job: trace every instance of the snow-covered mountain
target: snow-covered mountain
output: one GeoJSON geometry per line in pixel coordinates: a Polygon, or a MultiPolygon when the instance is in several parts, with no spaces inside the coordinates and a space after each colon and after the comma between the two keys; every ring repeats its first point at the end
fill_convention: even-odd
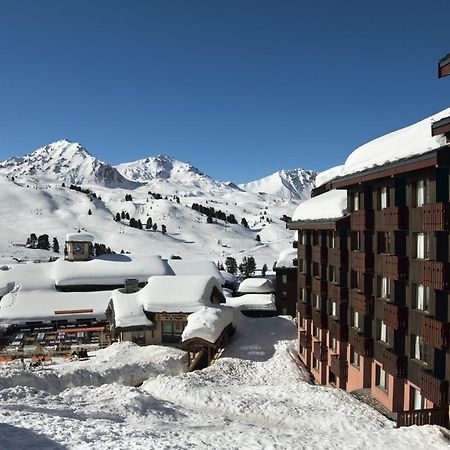
{"type": "Polygon", "coordinates": [[[132,188],[133,184],[126,179],[112,166],[94,157],[82,146],[78,143],[73,143],[67,140],[59,140],[23,156],[10,158],[0,164],[0,174],[21,178],[30,177],[43,182],[54,181],[86,185],[97,184],[110,187],[119,186],[132,188]]]}
{"type": "Polygon", "coordinates": [[[247,183],[238,185],[240,188],[249,192],[269,194],[280,198],[296,200],[304,200],[310,197],[310,193],[315,184],[315,178],[317,173],[312,171],[299,168],[290,170],[281,170],[261,179],[247,183]]]}

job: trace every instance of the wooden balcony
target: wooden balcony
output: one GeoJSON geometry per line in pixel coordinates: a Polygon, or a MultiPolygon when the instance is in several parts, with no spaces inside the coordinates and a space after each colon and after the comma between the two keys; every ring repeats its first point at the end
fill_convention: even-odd
{"type": "Polygon", "coordinates": [[[357,231],[368,230],[372,230],[374,226],[374,210],[360,210],[351,213],[350,216],[351,229],[357,231]]]}
{"type": "Polygon", "coordinates": [[[426,204],[422,206],[422,226],[424,231],[445,231],[449,230],[450,203],[436,203],[432,204],[426,204]]]}
{"type": "Polygon", "coordinates": [[[362,315],[369,316],[373,315],[373,296],[368,295],[363,292],[359,290],[352,290],[350,294],[351,302],[353,307],[355,311],[362,315]]]}
{"type": "Polygon", "coordinates": [[[422,324],[421,333],[425,343],[429,344],[436,348],[441,350],[449,348],[449,336],[450,324],[439,321],[431,317],[424,316],[422,320],[422,324]]]}
{"type": "Polygon", "coordinates": [[[311,260],[311,246],[309,245],[298,244],[298,257],[300,258],[308,261],[311,260]]]}
{"type": "Polygon", "coordinates": [[[414,410],[399,412],[397,414],[397,427],[417,425],[417,426],[426,425],[438,425],[447,428],[449,427],[449,413],[448,409],[423,409],[421,410],[414,410]]]}
{"type": "Polygon", "coordinates": [[[311,319],[312,317],[312,312],[311,305],[304,303],[300,303],[299,311],[301,318],[307,319],[311,319]]]}
{"type": "Polygon", "coordinates": [[[395,280],[408,280],[408,275],[409,261],[407,257],[401,257],[393,255],[386,255],[384,254],[379,256],[382,274],[390,279],[395,280]]]}
{"type": "Polygon", "coordinates": [[[333,301],[337,304],[343,304],[347,303],[348,295],[348,289],[337,284],[333,283],[329,283],[328,286],[328,298],[332,301],[333,301]]]}
{"type": "Polygon", "coordinates": [[[447,404],[448,392],[448,381],[439,379],[434,376],[431,371],[427,371],[423,370],[421,378],[421,393],[424,397],[433,402],[435,406],[443,407],[447,404]]]}
{"type": "Polygon", "coordinates": [[[375,357],[383,364],[383,368],[391,375],[398,378],[406,378],[407,372],[407,357],[404,355],[397,355],[391,350],[387,348],[380,342],[376,342],[374,350],[375,350],[375,357]]]}
{"type": "Polygon", "coordinates": [[[373,357],[373,338],[367,337],[360,333],[354,328],[350,327],[349,330],[349,343],[353,348],[355,352],[364,357],[373,357]]]}
{"type": "Polygon", "coordinates": [[[392,303],[386,302],[381,300],[382,308],[382,319],[387,325],[395,330],[401,329],[405,329],[407,326],[408,312],[408,308],[398,306],[392,303]]]}
{"type": "Polygon", "coordinates": [[[376,228],[380,230],[387,231],[405,230],[408,229],[408,207],[389,207],[376,211],[375,214],[376,228]]]}
{"type": "Polygon", "coordinates": [[[425,260],[423,263],[423,284],[432,288],[440,290],[449,290],[450,274],[449,265],[448,263],[440,262],[429,260],[425,260]]]}
{"type": "Polygon", "coordinates": [[[328,282],[317,277],[313,277],[312,280],[312,290],[313,294],[321,296],[323,296],[327,295],[328,289],[328,282]]]}
{"type": "Polygon", "coordinates": [[[327,261],[327,247],[321,246],[313,246],[312,249],[312,258],[313,262],[316,262],[320,264],[325,264],[327,261]]]}
{"type": "Polygon", "coordinates": [[[348,338],[348,325],[344,324],[342,324],[333,319],[329,318],[328,323],[328,327],[330,335],[339,341],[343,342],[347,342],[348,338]]]}
{"type": "Polygon", "coordinates": [[[316,358],[320,361],[326,361],[328,357],[328,349],[326,345],[320,341],[317,341],[313,342],[313,353],[316,358]]]}
{"type": "Polygon", "coordinates": [[[329,248],[328,251],[328,264],[337,267],[341,268],[345,268],[348,267],[348,251],[339,249],[329,248]]]}
{"type": "Polygon", "coordinates": [[[448,54],[438,62],[438,78],[441,78],[445,76],[450,75],[450,54],[448,54]]]}
{"type": "Polygon", "coordinates": [[[346,380],[348,375],[348,362],[344,359],[340,359],[339,355],[333,354],[330,361],[331,363],[330,369],[334,374],[337,377],[343,380],[346,380]]]}
{"type": "Polygon", "coordinates": [[[328,318],[327,314],[320,311],[314,309],[312,313],[313,322],[315,326],[316,326],[320,329],[327,329],[328,322],[328,318]]]}
{"type": "Polygon", "coordinates": [[[311,349],[312,345],[312,336],[305,331],[300,331],[299,334],[299,343],[302,347],[307,349],[311,349]]]}
{"type": "Polygon", "coordinates": [[[368,273],[372,273],[374,269],[374,254],[365,252],[355,251],[350,252],[350,262],[352,269],[359,272],[368,273]]]}
{"type": "Polygon", "coordinates": [[[310,289],[311,287],[311,275],[308,275],[303,273],[299,273],[298,276],[298,284],[300,288],[305,289],[310,289]]]}

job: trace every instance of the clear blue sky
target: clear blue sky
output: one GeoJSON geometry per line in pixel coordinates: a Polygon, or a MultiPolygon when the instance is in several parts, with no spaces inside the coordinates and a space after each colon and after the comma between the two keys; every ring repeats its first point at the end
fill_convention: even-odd
{"type": "Polygon", "coordinates": [[[450,79],[437,80],[437,61],[450,51],[448,22],[450,0],[326,0],[320,1],[284,0],[51,0],[0,0],[0,160],[29,152],[54,140],[65,138],[82,143],[96,156],[113,164],[163,153],[191,163],[215,178],[242,182],[261,177],[283,168],[302,167],[321,170],[342,162],[352,149],[373,138],[421,119],[448,106],[450,102],[450,79]]]}

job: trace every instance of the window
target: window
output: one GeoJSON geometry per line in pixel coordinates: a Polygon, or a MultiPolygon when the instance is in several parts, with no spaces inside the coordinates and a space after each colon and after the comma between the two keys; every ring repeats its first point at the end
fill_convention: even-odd
{"type": "Polygon", "coordinates": [[[379,190],[380,200],[380,208],[383,209],[387,208],[389,206],[388,189],[387,187],[382,187],[380,191],[379,190]]]}
{"type": "Polygon", "coordinates": [[[424,311],[428,311],[428,308],[430,296],[430,288],[424,286],[420,284],[413,284],[413,308],[419,310],[424,311]]]}
{"type": "Polygon", "coordinates": [[[141,345],[145,345],[145,332],[143,331],[135,331],[131,333],[131,341],[136,344],[141,345]]]}
{"type": "Polygon", "coordinates": [[[162,343],[176,343],[181,341],[181,335],[186,325],[186,321],[173,321],[167,320],[169,321],[162,321],[162,343]]]}
{"type": "Polygon", "coordinates": [[[419,390],[416,389],[411,386],[410,389],[410,409],[416,410],[420,410],[425,408],[425,403],[424,399],[419,390]]]}
{"type": "Polygon", "coordinates": [[[305,273],[305,267],[306,267],[304,259],[299,259],[299,271],[303,273],[305,273]]]}
{"type": "Polygon", "coordinates": [[[351,249],[353,250],[362,251],[362,232],[358,231],[352,231],[351,234],[351,249]]]}
{"type": "Polygon", "coordinates": [[[359,354],[353,350],[353,347],[351,347],[350,354],[350,363],[354,366],[359,369],[360,367],[360,363],[359,354]]]}
{"type": "Polygon", "coordinates": [[[415,258],[420,259],[427,259],[429,255],[428,254],[428,243],[427,234],[425,233],[414,233],[413,235],[415,239],[414,238],[415,244],[415,258]]]}
{"type": "Polygon", "coordinates": [[[317,309],[320,309],[320,296],[316,294],[313,294],[312,297],[312,306],[317,309]]]}
{"type": "Polygon", "coordinates": [[[333,301],[332,300],[331,305],[330,314],[334,317],[336,318],[337,316],[337,303],[333,301]]]}
{"type": "Polygon", "coordinates": [[[358,312],[352,309],[351,312],[351,326],[355,328],[360,328],[360,316],[358,312]]]}
{"type": "Polygon", "coordinates": [[[319,234],[316,230],[314,233],[313,231],[313,246],[314,246],[318,245],[319,239],[319,234]]]}
{"type": "Polygon", "coordinates": [[[313,369],[316,369],[314,370],[319,371],[319,363],[318,359],[313,356],[313,369]]]}
{"type": "Polygon", "coordinates": [[[415,207],[420,207],[424,205],[426,201],[426,185],[424,180],[420,180],[416,182],[415,203],[415,207]]]}
{"type": "Polygon", "coordinates": [[[381,254],[390,254],[391,252],[391,240],[390,233],[388,232],[378,232],[377,235],[377,245],[378,253],[381,254]]]}
{"type": "Polygon", "coordinates": [[[413,358],[420,361],[424,363],[428,363],[428,357],[425,344],[424,345],[423,339],[421,336],[417,336],[413,334],[411,334],[411,338],[412,358],[413,358]]]}
{"type": "Polygon", "coordinates": [[[302,246],[303,245],[307,245],[307,233],[304,231],[303,230],[301,237],[302,246]]]}
{"type": "Polygon", "coordinates": [[[319,276],[319,264],[317,262],[313,262],[313,276],[319,276]]]}
{"type": "Polygon", "coordinates": [[[391,286],[390,279],[386,277],[382,276],[383,277],[377,277],[378,281],[378,297],[384,299],[390,299],[391,295],[390,286],[391,286]]]}
{"type": "Polygon", "coordinates": [[[362,290],[363,288],[363,284],[364,276],[362,272],[353,271],[352,269],[351,274],[351,287],[354,289],[362,290]]]}
{"type": "Polygon", "coordinates": [[[337,283],[337,278],[336,267],[332,266],[329,266],[329,282],[335,283],[336,281],[337,283]]]}
{"type": "Polygon", "coordinates": [[[385,322],[381,320],[377,320],[377,339],[385,343],[385,344],[389,344],[388,335],[388,328],[385,322]]]}
{"type": "Polygon", "coordinates": [[[353,211],[358,211],[360,208],[359,198],[359,194],[360,193],[357,192],[353,193],[353,211]]]}
{"type": "Polygon", "coordinates": [[[376,377],[376,385],[377,387],[386,391],[388,390],[388,380],[387,375],[385,371],[381,365],[376,364],[376,369],[375,373],[376,377]]]}
{"type": "Polygon", "coordinates": [[[337,351],[337,340],[333,337],[330,336],[329,341],[329,348],[335,352],[337,351]]]}
{"type": "Polygon", "coordinates": [[[284,274],[282,276],[282,283],[285,284],[287,283],[287,276],[288,275],[284,274]]]}
{"type": "Polygon", "coordinates": [[[317,326],[313,324],[313,335],[315,338],[319,338],[319,330],[318,326],[317,326]]]}
{"type": "Polygon", "coordinates": [[[330,236],[330,248],[336,248],[336,235],[335,231],[331,231],[330,236]]]}
{"type": "Polygon", "coordinates": [[[286,291],[282,291],[282,297],[287,298],[288,296],[288,292],[286,291]]]}

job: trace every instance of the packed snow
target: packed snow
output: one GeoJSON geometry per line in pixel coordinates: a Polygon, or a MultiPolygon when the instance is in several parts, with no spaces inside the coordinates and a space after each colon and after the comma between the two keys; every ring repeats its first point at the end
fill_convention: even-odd
{"type": "Polygon", "coordinates": [[[448,442],[437,425],[396,429],[394,423],[345,392],[307,383],[308,376],[295,358],[296,327],[289,319],[280,317],[254,319],[237,316],[237,331],[230,344],[216,363],[204,370],[187,373],[184,353],[172,348],[153,346],[141,347],[128,343],[117,344],[99,352],[88,361],[60,362],[39,370],[24,370],[15,364],[0,367],[0,432],[2,449],[122,449],[127,450],[172,448],[195,449],[294,449],[374,449],[391,448],[406,450],[416,447],[434,450],[448,448],[448,442]]]}
{"type": "Polygon", "coordinates": [[[331,190],[308,200],[299,205],[295,211],[292,220],[295,221],[330,220],[340,218],[346,215],[347,207],[347,190],[331,190]]]}

